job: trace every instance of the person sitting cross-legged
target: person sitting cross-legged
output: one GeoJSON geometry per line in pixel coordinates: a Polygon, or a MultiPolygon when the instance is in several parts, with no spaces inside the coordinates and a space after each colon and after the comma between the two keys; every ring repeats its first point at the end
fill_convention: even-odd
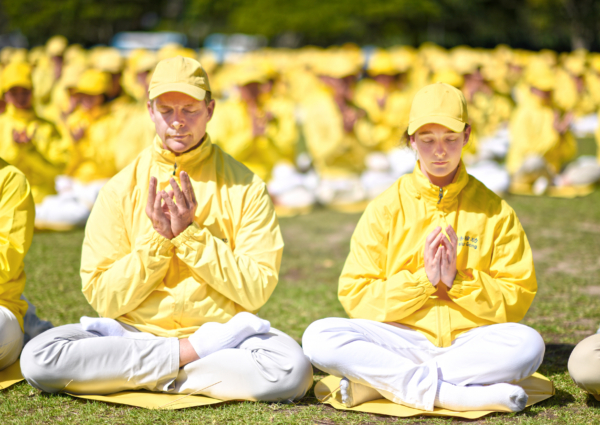
{"type": "Polygon", "coordinates": [[[103,187],[87,224],[82,254],[81,275],[84,295],[101,318],[82,317],[81,323],[58,327],[34,339],[24,349],[21,364],[23,376],[34,387],[50,393],[65,391],[76,394],[105,394],[137,389],[184,394],[195,393],[223,400],[291,401],[301,398],[312,385],[312,367],[298,344],[291,338],[254,314],[267,302],[277,283],[283,244],[277,219],[264,182],[212,143],[205,129],[215,107],[206,73],[197,61],[179,56],[159,62],[150,82],[148,108],[157,133],[153,143],[103,187]]]}
{"type": "Polygon", "coordinates": [[[538,332],[518,322],[524,317],[534,298],[537,286],[531,250],[524,231],[511,207],[477,180],[467,174],[460,155],[470,136],[465,98],[459,90],[447,84],[437,83],[423,88],[415,95],[411,108],[408,130],[410,146],[417,151],[419,160],[412,174],[403,176],[368,206],[352,237],[351,250],[339,281],[339,298],[350,318],[328,318],[313,322],[303,334],[303,348],[315,367],[341,378],[342,401],[349,407],[378,398],[428,411],[438,407],[456,411],[494,410],[519,411],[525,407],[528,397],[522,388],[514,384],[532,375],[542,362],[546,346],[538,332]]]}

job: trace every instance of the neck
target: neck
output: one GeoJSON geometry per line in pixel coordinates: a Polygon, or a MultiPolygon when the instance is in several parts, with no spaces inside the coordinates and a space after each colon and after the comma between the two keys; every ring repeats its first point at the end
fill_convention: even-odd
{"type": "Polygon", "coordinates": [[[441,188],[442,188],[451,184],[458,171],[459,167],[457,167],[454,171],[447,175],[442,177],[432,175],[428,173],[424,166],[422,162],[420,164],[420,168],[422,172],[428,179],[432,184],[441,188]]]}

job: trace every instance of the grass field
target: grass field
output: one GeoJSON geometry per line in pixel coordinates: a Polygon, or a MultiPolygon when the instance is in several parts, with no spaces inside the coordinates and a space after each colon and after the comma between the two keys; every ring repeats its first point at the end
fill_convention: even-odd
{"type": "MultiPolygon", "coordinates": [[[[567,372],[567,360],[575,344],[586,336],[594,333],[600,324],[600,190],[587,197],[573,200],[523,197],[507,197],[523,223],[533,249],[539,288],[538,294],[524,322],[538,330],[546,341],[546,356],[540,372],[551,378],[556,387],[556,396],[517,414],[493,414],[476,422],[488,424],[503,423],[543,424],[554,423],[585,424],[600,423],[600,404],[573,384],[567,372]]],[[[0,424],[44,423],[93,424],[176,424],[199,423],[205,424],[290,423],[334,424],[391,423],[448,423],[450,419],[414,418],[406,420],[375,415],[340,412],[317,402],[312,392],[295,405],[243,402],[225,403],[217,406],[170,411],[153,411],[81,400],[65,395],[46,395],[23,382],[0,392],[0,424]]],[[[305,328],[314,320],[329,316],[346,317],[336,295],[338,277],[349,249],[349,240],[359,216],[318,210],[309,215],[280,220],[286,245],[279,284],[272,298],[261,312],[275,327],[285,331],[299,341],[305,328]]],[[[78,272],[83,231],[65,233],[37,233],[26,260],[27,282],[26,295],[37,305],[39,315],[57,325],[78,322],[81,315],[95,315],[81,293],[78,272]]]]}

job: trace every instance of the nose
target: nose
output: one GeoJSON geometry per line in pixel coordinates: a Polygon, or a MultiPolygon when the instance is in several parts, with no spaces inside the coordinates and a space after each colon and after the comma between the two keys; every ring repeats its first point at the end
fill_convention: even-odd
{"type": "Polygon", "coordinates": [[[444,146],[443,143],[439,142],[437,142],[435,146],[434,154],[439,157],[442,158],[446,155],[446,151],[444,146]]]}
{"type": "Polygon", "coordinates": [[[174,115],[173,120],[171,124],[172,127],[177,130],[185,125],[183,118],[183,117],[180,113],[176,112],[174,115]]]}

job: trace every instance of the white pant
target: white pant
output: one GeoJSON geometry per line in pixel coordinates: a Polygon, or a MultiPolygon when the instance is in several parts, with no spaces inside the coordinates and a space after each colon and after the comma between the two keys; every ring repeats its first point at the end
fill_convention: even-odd
{"type": "Polygon", "coordinates": [[[11,365],[17,360],[21,352],[23,346],[24,336],[18,321],[15,315],[11,311],[4,307],[0,306],[0,371],[11,365]]]}
{"type": "Polygon", "coordinates": [[[436,347],[424,335],[406,327],[400,328],[387,324],[361,319],[326,318],[315,322],[308,327],[303,336],[304,351],[316,367],[330,374],[375,388],[386,398],[393,402],[432,412],[439,380],[462,386],[472,384],[515,383],[535,373],[543,359],[545,345],[540,335],[533,329],[517,323],[497,324],[474,329],[461,335],[447,348],[436,347]]]}
{"type": "Polygon", "coordinates": [[[57,226],[84,226],[91,212],[91,210],[98,196],[100,190],[107,180],[99,180],[88,183],[83,183],[66,176],[58,176],[56,179],[56,187],[58,194],[46,196],[42,202],[36,206],[36,226],[41,228],[57,226]]]}
{"type": "MultiPolygon", "coordinates": [[[[107,394],[129,390],[145,389],[151,391],[188,394],[200,390],[198,394],[224,400],[239,400],[292,401],[301,398],[312,385],[312,368],[309,361],[298,344],[289,336],[273,328],[269,333],[249,337],[234,349],[224,349],[179,368],[179,342],[177,338],[156,337],[148,339],[136,339],[124,337],[100,337],[94,333],[85,331],[80,324],[71,324],[51,329],[31,340],[25,347],[21,356],[21,370],[24,377],[31,385],[43,391],[53,393],[65,391],[77,394],[107,394]]],[[[131,331],[135,328],[125,327],[131,331]]]]}

